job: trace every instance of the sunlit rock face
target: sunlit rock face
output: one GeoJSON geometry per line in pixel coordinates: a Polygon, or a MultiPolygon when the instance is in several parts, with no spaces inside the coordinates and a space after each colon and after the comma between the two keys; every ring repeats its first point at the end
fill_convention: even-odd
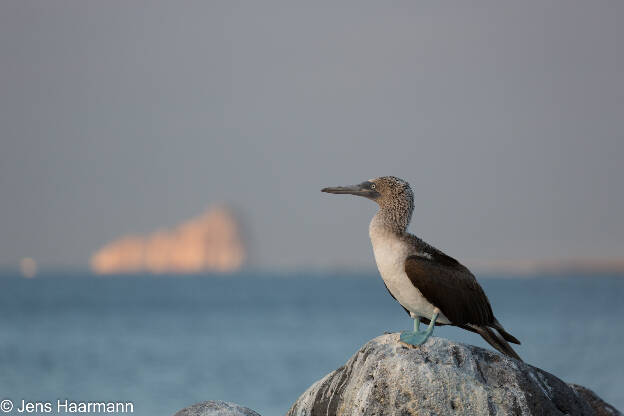
{"type": "Polygon", "coordinates": [[[310,386],[291,407],[286,416],[308,416],[323,415],[342,416],[365,415],[385,416],[408,415],[442,415],[465,416],[483,415],[512,416],[623,416],[620,412],[585,387],[566,383],[550,373],[494,351],[431,336],[425,344],[418,346],[409,346],[399,341],[399,332],[380,336],[368,342],[344,365],[310,386]]]}
{"type": "Polygon", "coordinates": [[[108,244],[92,255],[90,263],[92,270],[99,274],[132,273],[146,272],[155,273],[195,273],[207,271],[231,272],[240,268],[244,262],[246,253],[240,237],[239,225],[230,210],[224,207],[216,207],[207,211],[200,216],[187,221],[172,229],[159,230],[146,236],[131,235],[122,237],[108,244]]]}

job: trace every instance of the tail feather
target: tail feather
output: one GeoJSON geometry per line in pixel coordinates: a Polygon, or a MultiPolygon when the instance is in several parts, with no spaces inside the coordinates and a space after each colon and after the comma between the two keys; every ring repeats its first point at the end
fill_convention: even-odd
{"type": "Polygon", "coordinates": [[[499,328],[497,327],[495,328],[506,341],[516,344],[520,345],[522,343],[512,335],[507,332],[501,327],[499,328]]]}
{"type": "Polygon", "coordinates": [[[496,320],[495,319],[495,323],[493,326],[502,336],[506,341],[516,344],[520,345],[521,344],[519,340],[505,330],[501,324],[496,320]]]}
{"type": "MultiPolygon", "coordinates": [[[[474,331],[478,333],[493,347],[500,352],[506,355],[519,360],[522,361],[522,360],[519,356],[512,348],[508,343],[502,332],[500,334],[494,331],[490,328],[486,326],[480,326],[470,324],[466,325],[474,331]]],[[[515,337],[510,337],[513,338],[515,341],[515,337]]]]}

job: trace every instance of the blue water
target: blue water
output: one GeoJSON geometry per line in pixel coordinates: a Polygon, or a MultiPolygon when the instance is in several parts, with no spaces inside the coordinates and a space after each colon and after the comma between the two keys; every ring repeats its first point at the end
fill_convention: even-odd
{"type": "MultiPolygon", "coordinates": [[[[66,398],[77,401],[133,401],[135,415],[170,415],[189,404],[210,399],[230,400],[254,409],[266,416],[283,414],[309,385],[345,362],[366,341],[385,332],[410,328],[411,320],[387,293],[380,279],[372,275],[242,275],[231,277],[132,277],[98,278],[88,275],[51,275],[29,280],[6,275],[0,277],[0,399],[47,401],[66,398]]],[[[551,372],[566,381],[586,385],[615,406],[624,410],[624,279],[615,277],[573,278],[480,279],[498,317],[505,327],[524,343],[516,349],[525,361],[551,372]]],[[[477,335],[453,328],[436,328],[436,335],[486,347],[477,335]]]]}

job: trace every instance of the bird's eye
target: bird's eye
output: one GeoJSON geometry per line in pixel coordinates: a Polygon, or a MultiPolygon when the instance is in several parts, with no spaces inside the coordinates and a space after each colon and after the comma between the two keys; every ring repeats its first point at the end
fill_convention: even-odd
{"type": "Polygon", "coordinates": [[[370,188],[373,189],[377,188],[375,187],[377,186],[373,183],[374,184],[371,184],[370,188]]]}

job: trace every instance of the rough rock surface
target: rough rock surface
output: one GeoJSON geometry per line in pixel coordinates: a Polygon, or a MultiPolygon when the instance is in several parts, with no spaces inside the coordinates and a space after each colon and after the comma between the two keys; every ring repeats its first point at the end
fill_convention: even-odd
{"type": "Polygon", "coordinates": [[[606,415],[613,416],[622,414],[584,387],[566,383],[547,372],[489,350],[450,341],[442,338],[432,337],[423,346],[411,347],[399,342],[399,334],[395,333],[378,337],[367,343],[342,367],[329,374],[311,386],[293,405],[287,415],[313,416],[322,415],[535,415],[606,415]]]}
{"type": "Polygon", "coordinates": [[[198,403],[179,411],[173,416],[260,416],[258,413],[248,408],[240,406],[234,403],[219,401],[207,401],[198,403]]]}

